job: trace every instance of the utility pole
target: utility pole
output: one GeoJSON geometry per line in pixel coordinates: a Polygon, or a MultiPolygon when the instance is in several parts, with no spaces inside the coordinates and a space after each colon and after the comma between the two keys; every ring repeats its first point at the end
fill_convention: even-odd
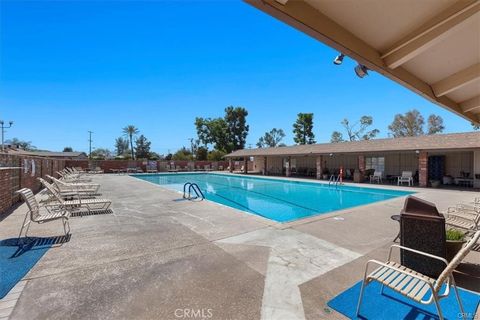
{"type": "Polygon", "coordinates": [[[1,132],[1,142],[2,152],[6,151],[5,150],[4,145],[4,136],[6,129],[8,129],[12,127],[13,123],[13,121],[9,121],[9,125],[7,126],[5,126],[5,124],[3,120],[0,120],[1,132]]]}
{"type": "Polygon", "coordinates": [[[93,133],[92,131],[88,131],[89,135],[89,159],[91,159],[92,145],[92,133],[93,133]]]}

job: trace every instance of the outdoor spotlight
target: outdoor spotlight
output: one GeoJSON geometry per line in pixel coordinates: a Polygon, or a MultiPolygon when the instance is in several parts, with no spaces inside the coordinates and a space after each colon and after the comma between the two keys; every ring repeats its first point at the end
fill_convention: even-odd
{"type": "Polygon", "coordinates": [[[334,64],[337,65],[341,65],[343,61],[344,57],[344,54],[342,53],[340,53],[333,61],[334,64]]]}
{"type": "Polygon", "coordinates": [[[368,68],[365,66],[361,64],[357,64],[357,65],[354,69],[357,76],[361,78],[366,77],[364,76],[368,75],[368,68]]]}
{"type": "Polygon", "coordinates": [[[421,152],[418,150],[416,150],[415,153],[418,154],[421,152]]]}

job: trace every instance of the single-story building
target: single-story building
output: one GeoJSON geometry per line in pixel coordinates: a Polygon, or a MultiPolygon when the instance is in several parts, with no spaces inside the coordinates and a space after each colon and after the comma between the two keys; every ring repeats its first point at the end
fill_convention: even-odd
{"type": "Polygon", "coordinates": [[[30,151],[19,149],[12,149],[14,148],[5,150],[7,153],[13,155],[28,156],[41,157],[57,159],[72,160],[81,160],[88,159],[87,153],[83,152],[64,152],[42,151],[30,151]]]}
{"type": "Polygon", "coordinates": [[[392,183],[404,172],[411,172],[415,181],[420,187],[425,187],[431,184],[453,184],[468,187],[480,188],[480,132],[429,135],[414,137],[379,139],[349,142],[315,144],[268,148],[246,149],[235,151],[225,156],[230,162],[230,171],[234,168],[233,160],[243,159],[242,172],[249,173],[248,160],[253,161],[253,172],[265,175],[304,176],[319,179],[329,179],[332,175],[337,176],[342,172],[342,178],[356,182],[363,182],[375,171],[381,172],[383,181],[391,180],[392,183]]]}

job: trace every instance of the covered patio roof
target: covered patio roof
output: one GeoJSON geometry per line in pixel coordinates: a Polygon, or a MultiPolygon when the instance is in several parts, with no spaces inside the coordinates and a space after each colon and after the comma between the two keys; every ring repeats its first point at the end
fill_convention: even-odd
{"type": "Polygon", "coordinates": [[[349,0],[245,0],[244,1],[341,52],[369,68],[376,71],[421,95],[427,99],[475,123],[480,123],[480,0],[462,0],[458,1],[446,0],[371,0],[365,1],[349,0]]]}
{"type": "Polygon", "coordinates": [[[411,151],[421,150],[427,151],[480,149],[480,132],[471,132],[467,133],[443,134],[413,137],[367,140],[351,142],[331,143],[299,145],[284,147],[249,149],[238,150],[225,156],[227,158],[231,158],[257,156],[275,156],[323,154],[365,153],[374,152],[411,151]]]}

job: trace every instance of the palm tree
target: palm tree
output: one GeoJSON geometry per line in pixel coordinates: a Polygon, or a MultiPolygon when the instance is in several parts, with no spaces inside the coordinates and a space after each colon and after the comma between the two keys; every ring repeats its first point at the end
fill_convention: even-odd
{"type": "Polygon", "coordinates": [[[139,130],[133,125],[129,125],[125,127],[124,126],[123,131],[124,135],[128,137],[130,143],[132,159],[135,159],[134,153],[133,142],[133,136],[139,133],[139,130]]]}

